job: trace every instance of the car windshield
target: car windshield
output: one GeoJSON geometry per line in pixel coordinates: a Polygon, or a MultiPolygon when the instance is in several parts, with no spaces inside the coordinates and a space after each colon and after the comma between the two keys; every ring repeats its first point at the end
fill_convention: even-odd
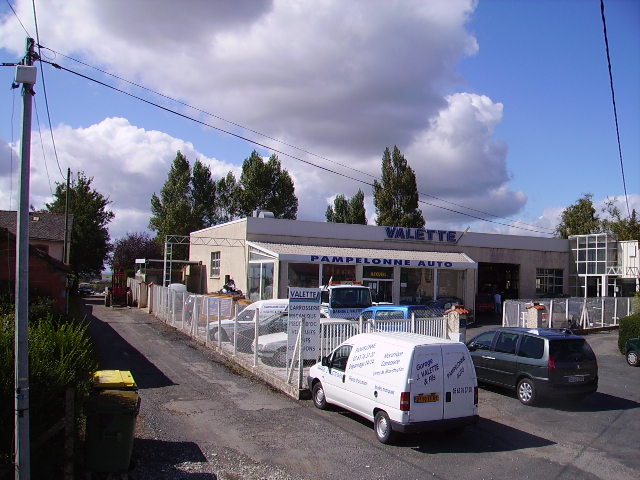
{"type": "Polygon", "coordinates": [[[550,340],[550,354],[558,361],[585,360],[590,360],[596,358],[592,350],[588,344],[584,339],[569,339],[565,340],[550,340]]]}
{"type": "Polygon", "coordinates": [[[356,308],[365,308],[371,306],[371,296],[370,289],[366,288],[337,288],[332,291],[331,307],[356,308]]]}

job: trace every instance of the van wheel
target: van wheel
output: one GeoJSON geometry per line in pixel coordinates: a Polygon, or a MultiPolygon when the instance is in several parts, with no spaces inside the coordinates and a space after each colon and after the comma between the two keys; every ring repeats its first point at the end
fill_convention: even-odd
{"type": "Polygon", "coordinates": [[[328,407],[325,396],[323,387],[321,383],[317,382],[313,387],[312,392],[312,397],[314,405],[319,409],[326,410],[328,407]]]}
{"type": "Polygon", "coordinates": [[[534,384],[532,380],[528,378],[524,378],[519,381],[517,388],[517,394],[518,398],[522,404],[527,405],[532,405],[536,400],[536,392],[534,384]]]}
{"type": "Polygon", "coordinates": [[[626,356],[628,364],[631,366],[637,367],[640,366],[640,360],[637,352],[630,350],[627,354],[626,356]]]}
{"type": "Polygon", "coordinates": [[[390,443],[393,436],[393,431],[391,426],[391,422],[389,418],[387,413],[383,411],[376,412],[374,419],[374,430],[377,438],[381,443],[386,444],[390,443]]]}

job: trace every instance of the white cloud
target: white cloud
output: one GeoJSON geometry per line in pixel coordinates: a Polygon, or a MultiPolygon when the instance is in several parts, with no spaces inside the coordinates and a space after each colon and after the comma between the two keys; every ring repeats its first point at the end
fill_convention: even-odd
{"type": "MultiPolygon", "coordinates": [[[[96,2],[92,0],[52,0],[38,4],[40,43],[189,103],[364,172],[378,176],[384,147],[398,145],[417,174],[419,192],[503,216],[516,215],[527,201],[523,193],[510,190],[506,145],[493,138],[494,128],[502,119],[502,105],[483,95],[461,93],[444,96],[454,90],[459,78],[453,69],[460,60],[479,51],[476,40],[465,27],[477,4],[474,0],[339,1],[335,0],[253,2],[148,0],[96,2]]],[[[221,162],[201,155],[198,150],[216,152],[216,147],[197,145],[131,121],[124,111],[120,118],[108,118],[89,126],[61,126],[54,131],[62,169],[83,170],[94,179],[95,188],[111,197],[119,226],[135,223],[146,229],[150,194],[161,189],[176,150],[180,150],[191,160],[208,160],[216,178],[235,168],[254,147],[248,144],[245,156],[221,162]]],[[[283,166],[291,172],[300,202],[298,218],[323,220],[328,199],[341,192],[349,197],[362,188],[369,218],[374,216],[371,187],[280,155],[283,166]]],[[[10,12],[0,23],[0,47],[22,54],[24,33],[10,12]]],[[[279,144],[282,150],[371,184],[374,178],[279,144]]],[[[33,181],[34,203],[42,204],[51,194],[44,165],[35,162],[33,181]]],[[[443,209],[424,207],[426,221],[451,224],[474,221],[443,209]]],[[[19,0],[13,6],[31,31],[32,2],[19,0]]],[[[58,56],[55,61],[76,69],[80,67],[58,56]]],[[[450,209],[467,211],[456,206],[433,200],[450,209]]],[[[56,166],[49,165],[49,175],[58,175],[56,166]]]]}

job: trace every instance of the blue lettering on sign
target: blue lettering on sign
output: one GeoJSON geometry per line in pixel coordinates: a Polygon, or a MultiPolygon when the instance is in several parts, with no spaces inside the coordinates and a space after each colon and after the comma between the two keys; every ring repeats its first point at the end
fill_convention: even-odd
{"type": "Polygon", "coordinates": [[[386,239],[414,240],[443,243],[457,243],[458,240],[456,231],[435,230],[420,228],[388,227],[385,227],[386,239]]]}

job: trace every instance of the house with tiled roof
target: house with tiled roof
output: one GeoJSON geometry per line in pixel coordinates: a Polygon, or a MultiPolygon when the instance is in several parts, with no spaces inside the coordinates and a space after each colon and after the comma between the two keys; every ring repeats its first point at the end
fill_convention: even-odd
{"type": "MultiPolygon", "coordinates": [[[[57,260],[64,263],[63,257],[65,236],[65,215],[63,214],[40,212],[29,212],[29,242],[31,246],[37,248],[57,260]]],[[[15,236],[17,228],[17,211],[12,211],[0,210],[0,228],[4,227],[15,236]]],[[[68,215],[67,228],[71,233],[73,224],[73,215],[68,215]]],[[[68,235],[69,247],[71,235],[68,235]]]]}
{"type": "MultiPolygon", "coordinates": [[[[61,312],[66,311],[70,269],[63,261],[64,242],[65,236],[65,216],[60,214],[29,212],[29,297],[44,296],[53,299],[56,307],[61,312]]],[[[0,292],[7,293],[12,296],[15,291],[15,283],[17,212],[13,211],[0,211],[0,292]]],[[[70,216],[66,227],[71,231],[72,217],[70,216]]]]}

